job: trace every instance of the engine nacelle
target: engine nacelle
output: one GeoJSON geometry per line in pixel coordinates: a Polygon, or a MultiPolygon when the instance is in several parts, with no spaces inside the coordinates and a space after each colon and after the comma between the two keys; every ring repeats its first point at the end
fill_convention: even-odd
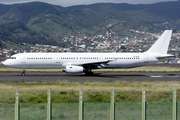
{"type": "Polygon", "coordinates": [[[66,69],[64,69],[61,71],[68,73],[83,73],[84,72],[84,68],[80,66],[66,66],[66,69]]]}

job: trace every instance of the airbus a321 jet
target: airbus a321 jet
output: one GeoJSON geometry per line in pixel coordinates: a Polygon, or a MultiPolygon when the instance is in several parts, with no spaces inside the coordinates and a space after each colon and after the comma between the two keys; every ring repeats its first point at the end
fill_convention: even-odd
{"type": "Polygon", "coordinates": [[[168,54],[167,53],[170,41],[171,40],[172,30],[165,30],[164,32],[158,40],[152,45],[148,51],[141,53],[22,53],[16,54],[12,56],[8,59],[3,62],[4,66],[15,68],[19,68],[23,69],[22,75],[24,76],[25,74],[25,69],[62,69],[63,72],[70,73],[84,73],[87,75],[91,75],[94,73],[90,70],[96,69],[113,68],[131,68],[143,66],[156,63],[162,61],[164,61],[170,59],[174,57],[174,55],[168,54]]]}

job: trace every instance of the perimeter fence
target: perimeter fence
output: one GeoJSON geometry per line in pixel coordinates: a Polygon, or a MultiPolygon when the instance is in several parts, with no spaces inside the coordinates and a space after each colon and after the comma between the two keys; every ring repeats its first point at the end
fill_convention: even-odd
{"type": "MultiPolygon", "coordinates": [[[[22,103],[22,99],[19,94],[20,94],[20,90],[16,90],[15,94],[15,98],[13,97],[9,99],[15,102],[11,103],[7,103],[9,104],[4,103],[4,102],[0,104],[0,120],[180,120],[180,113],[176,112],[180,110],[180,102],[177,102],[178,96],[177,98],[176,88],[173,89],[171,101],[167,102],[147,102],[146,93],[145,88],[142,88],[142,97],[139,102],[115,102],[114,88],[111,88],[110,102],[104,103],[95,102],[92,100],[94,102],[83,102],[83,91],[81,88],[79,91],[79,99],[73,103],[53,103],[54,99],[53,101],[51,95],[52,94],[50,89],[48,89],[46,94],[46,98],[40,100],[41,103],[33,103],[33,99],[32,98],[32,103],[22,103]]],[[[2,102],[3,98],[1,98],[2,102]]]]}

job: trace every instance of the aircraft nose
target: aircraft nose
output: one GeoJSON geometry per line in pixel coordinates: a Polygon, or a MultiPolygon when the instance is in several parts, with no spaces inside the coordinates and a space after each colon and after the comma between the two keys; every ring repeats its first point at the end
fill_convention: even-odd
{"type": "Polygon", "coordinates": [[[9,65],[7,60],[3,61],[5,62],[2,62],[3,65],[8,66],[9,65]]]}
{"type": "Polygon", "coordinates": [[[6,61],[1,62],[4,66],[6,63],[6,61]]]}

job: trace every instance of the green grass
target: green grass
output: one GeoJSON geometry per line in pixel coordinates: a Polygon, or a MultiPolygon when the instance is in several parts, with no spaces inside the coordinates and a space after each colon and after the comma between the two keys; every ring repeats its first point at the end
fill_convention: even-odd
{"type": "Polygon", "coordinates": [[[111,88],[115,88],[115,102],[141,102],[142,92],[142,87],[146,87],[146,100],[149,102],[171,102],[173,94],[172,95],[173,90],[173,86],[177,88],[177,100],[180,101],[180,93],[179,95],[180,89],[180,82],[175,81],[169,82],[128,82],[124,81],[118,82],[72,82],[63,81],[65,82],[56,81],[54,82],[30,82],[32,83],[24,82],[1,82],[0,85],[0,103],[14,103],[15,97],[15,90],[19,88],[19,97],[20,103],[46,103],[47,101],[47,89],[51,89],[51,99],[53,103],[77,103],[79,98],[79,89],[82,88],[83,90],[83,98],[84,102],[110,102],[110,96],[111,88]]]}
{"type": "MultiPolygon", "coordinates": [[[[154,72],[165,73],[180,72],[180,68],[178,67],[172,67],[156,66],[143,66],[145,67],[140,67],[128,69],[97,69],[92,71],[95,73],[120,73],[118,72],[123,73],[139,73],[137,72],[145,73],[149,72],[152,73],[156,73],[154,72]]],[[[26,72],[29,73],[38,73],[36,72],[45,73],[60,73],[63,71],[60,69],[26,69],[26,72]]],[[[22,69],[9,68],[4,66],[1,66],[0,71],[0,73],[21,73],[22,71],[22,69]]]]}

